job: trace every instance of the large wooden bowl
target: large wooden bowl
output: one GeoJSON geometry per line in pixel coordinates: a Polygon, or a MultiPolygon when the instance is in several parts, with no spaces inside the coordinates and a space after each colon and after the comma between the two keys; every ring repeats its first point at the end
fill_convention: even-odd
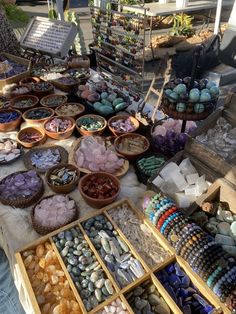
{"type": "Polygon", "coordinates": [[[50,108],[46,108],[38,107],[30,109],[25,112],[24,111],[23,118],[27,123],[32,124],[42,123],[49,119],[50,118],[54,115],[54,110],[50,108]],[[50,115],[47,117],[39,119],[31,119],[28,117],[29,113],[33,110],[37,110],[37,109],[48,112],[50,115]]]}
{"type": "Polygon", "coordinates": [[[51,94],[53,95],[48,95],[44,97],[40,100],[40,104],[45,107],[50,108],[55,108],[64,104],[67,102],[67,96],[60,94],[51,94]],[[52,99],[54,98],[61,99],[54,105],[50,105],[50,100],[52,99]]]}
{"type": "Polygon", "coordinates": [[[47,138],[47,137],[43,129],[38,127],[26,127],[18,132],[17,136],[17,140],[23,147],[27,148],[31,148],[39,145],[44,144],[47,138]],[[33,132],[38,133],[42,135],[42,138],[39,140],[34,142],[30,142],[30,143],[22,141],[21,138],[24,133],[26,133],[27,132],[33,132]]]}
{"type": "Polygon", "coordinates": [[[4,123],[0,123],[0,132],[4,132],[15,131],[20,125],[22,117],[22,115],[20,111],[12,108],[13,109],[9,108],[11,109],[0,109],[0,113],[5,113],[17,112],[19,116],[18,117],[17,119],[10,122],[4,123]]]}
{"type": "Polygon", "coordinates": [[[38,103],[39,102],[39,98],[33,95],[23,95],[15,97],[10,100],[10,107],[15,108],[13,109],[21,110],[19,111],[24,112],[35,107],[38,103]],[[32,103],[30,106],[26,107],[22,107],[18,105],[18,102],[25,100],[26,100],[29,99],[33,102],[32,103]]]}
{"type": "Polygon", "coordinates": [[[89,115],[84,115],[80,117],[76,120],[76,128],[81,135],[101,135],[104,131],[107,125],[107,123],[106,119],[101,116],[92,114],[87,114],[89,115]],[[102,122],[103,123],[103,127],[100,128],[93,131],[91,130],[86,130],[82,128],[78,125],[83,118],[95,118],[97,120],[102,122]]]}
{"type": "Polygon", "coordinates": [[[135,118],[133,116],[121,115],[117,115],[112,117],[108,120],[108,126],[111,132],[116,136],[117,136],[128,133],[132,133],[137,131],[139,127],[139,121],[135,118]],[[128,120],[126,119],[130,119],[130,120],[134,126],[134,129],[131,131],[119,131],[115,129],[117,128],[112,127],[112,123],[117,121],[120,120],[128,120]]]}
{"type": "Polygon", "coordinates": [[[75,122],[73,118],[69,117],[62,116],[58,116],[57,118],[64,120],[66,119],[71,121],[72,122],[72,126],[65,131],[61,132],[52,132],[47,130],[46,128],[46,124],[51,121],[51,120],[55,118],[55,117],[51,117],[51,118],[44,122],[43,127],[44,130],[48,137],[53,138],[51,139],[61,140],[69,138],[72,134],[74,130],[75,126],[75,122]]]}

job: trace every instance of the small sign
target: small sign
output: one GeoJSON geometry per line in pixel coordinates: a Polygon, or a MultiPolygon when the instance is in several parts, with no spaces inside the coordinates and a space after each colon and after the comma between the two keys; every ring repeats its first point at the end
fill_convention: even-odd
{"type": "Polygon", "coordinates": [[[77,29],[75,25],[71,23],[66,22],[57,20],[51,20],[47,18],[39,17],[34,17],[30,22],[24,34],[21,39],[20,43],[23,48],[27,48],[49,54],[53,56],[64,57],[68,52],[70,48],[73,43],[77,33],[77,29]]]}

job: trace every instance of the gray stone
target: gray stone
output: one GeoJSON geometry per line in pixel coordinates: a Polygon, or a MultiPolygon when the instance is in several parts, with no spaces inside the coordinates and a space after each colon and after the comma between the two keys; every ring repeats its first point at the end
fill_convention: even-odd
{"type": "Polygon", "coordinates": [[[105,282],[105,286],[109,294],[112,295],[114,291],[114,289],[113,289],[111,281],[108,279],[106,279],[105,282]]]}
{"type": "Polygon", "coordinates": [[[136,298],[137,297],[141,296],[144,291],[144,289],[143,288],[139,286],[140,287],[138,287],[133,290],[133,294],[136,298]]]}
{"type": "Polygon", "coordinates": [[[100,289],[96,288],[95,291],[95,297],[97,298],[98,302],[101,302],[102,298],[102,293],[100,289]]]}
{"type": "Polygon", "coordinates": [[[135,303],[135,307],[140,310],[142,310],[146,305],[147,307],[148,301],[146,300],[144,300],[139,297],[136,297],[134,303],[135,303]]]}
{"type": "Polygon", "coordinates": [[[90,277],[91,282],[95,283],[99,278],[99,273],[96,271],[92,273],[90,277]]]}
{"type": "Polygon", "coordinates": [[[148,296],[148,300],[151,305],[157,305],[161,303],[161,301],[159,297],[155,294],[151,294],[148,296]]]}
{"type": "Polygon", "coordinates": [[[95,287],[101,289],[102,287],[102,285],[103,287],[105,283],[105,279],[103,278],[100,279],[95,282],[95,287]]]}

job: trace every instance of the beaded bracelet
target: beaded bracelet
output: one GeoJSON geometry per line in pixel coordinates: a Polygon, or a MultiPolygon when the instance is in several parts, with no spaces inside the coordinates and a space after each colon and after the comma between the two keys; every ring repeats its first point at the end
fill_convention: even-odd
{"type": "Polygon", "coordinates": [[[178,242],[176,243],[175,248],[177,252],[180,252],[186,241],[184,240],[188,240],[191,236],[195,235],[196,231],[198,232],[203,230],[197,225],[195,223],[194,225],[188,228],[188,230],[185,226],[182,230],[183,230],[183,232],[180,233],[180,238],[178,242]],[[186,230],[188,231],[184,232],[184,228],[186,230]]]}
{"type": "Polygon", "coordinates": [[[195,262],[194,265],[195,268],[199,268],[202,264],[202,266],[208,262],[211,262],[212,257],[216,252],[221,251],[221,247],[219,246],[211,246],[205,250],[203,254],[201,254],[195,262]]]}
{"type": "MultiPolygon", "coordinates": [[[[190,265],[191,266],[193,266],[196,260],[202,255],[203,255],[206,250],[212,246],[215,246],[216,244],[215,242],[211,242],[207,241],[207,244],[206,244],[200,249],[198,251],[192,259],[190,265]]],[[[203,242],[202,243],[203,245],[203,242]]]]}
{"type": "Polygon", "coordinates": [[[166,221],[164,222],[161,228],[160,232],[163,234],[166,228],[171,221],[175,218],[179,216],[182,216],[183,218],[183,214],[180,212],[176,212],[174,213],[168,217],[166,221]]]}
{"type": "Polygon", "coordinates": [[[176,252],[179,256],[182,249],[191,238],[192,237],[197,235],[201,230],[202,229],[197,229],[192,231],[191,232],[191,233],[186,234],[181,240],[183,241],[179,242],[178,246],[176,248],[176,252]]]}
{"type": "Polygon", "coordinates": [[[231,282],[229,281],[230,279],[235,281],[236,279],[236,266],[232,267],[234,268],[228,270],[228,272],[224,274],[224,276],[220,278],[214,286],[213,288],[213,292],[218,296],[220,297],[222,293],[221,291],[224,284],[226,282],[232,283],[232,280],[231,282]]]}
{"type": "Polygon", "coordinates": [[[160,230],[162,226],[167,220],[169,221],[173,220],[175,217],[180,216],[180,211],[175,207],[173,207],[170,209],[161,216],[156,226],[157,229],[160,230]],[[175,216],[170,220],[168,220],[172,215],[173,217],[173,214],[179,214],[175,216]]]}
{"type": "Polygon", "coordinates": [[[178,216],[172,220],[166,228],[164,232],[164,236],[168,239],[169,242],[172,242],[171,236],[176,235],[174,236],[178,236],[178,235],[181,230],[188,222],[187,218],[182,217],[178,216]]]}
{"type": "Polygon", "coordinates": [[[208,273],[207,272],[210,268],[212,264],[215,260],[215,255],[219,259],[222,253],[219,248],[216,248],[212,253],[214,257],[214,259],[212,256],[212,258],[202,262],[202,261],[196,265],[195,264],[196,272],[202,277],[207,277],[208,273]]]}
{"type": "Polygon", "coordinates": [[[203,240],[205,236],[206,235],[202,232],[198,234],[197,235],[192,237],[187,244],[182,250],[180,254],[180,256],[182,256],[186,261],[188,258],[190,254],[191,256],[191,253],[198,242],[203,240]]]}
{"type": "Polygon", "coordinates": [[[173,208],[177,208],[175,206],[169,203],[169,204],[164,205],[161,209],[155,212],[153,222],[156,226],[158,222],[162,215],[163,215],[171,209],[173,208]]]}
{"type": "Polygon", "coordinates": [[[166,209],[166,205],[164,208],[164,209],[159,210],[157,213],[157,225],[158,223],[162,218],[163,216],[168,214],[170,211],[173,212],[177,210],[177,208],[175,206],[171,205],[169,205],[166,209]]]}

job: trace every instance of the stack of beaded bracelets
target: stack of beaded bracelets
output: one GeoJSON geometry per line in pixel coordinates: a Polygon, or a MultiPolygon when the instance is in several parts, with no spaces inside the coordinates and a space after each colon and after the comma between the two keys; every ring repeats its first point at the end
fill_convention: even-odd
{"type": "Polygon", "coordinates": [[[202,230],[200,226],[186,218],[181,211],[177,208],[172,200],[159,193],[152,198],[144,209],[145,215],[168,240],[175,249],[177,254],[184,258],[195,272],[203,279],[216,295],[220,297],[221,301],[225,302],[226,298],[231,296],[231,295],[236,288],[236,260],[223,250],[221,246],[215,242],[213,238],[202,230]]]}

